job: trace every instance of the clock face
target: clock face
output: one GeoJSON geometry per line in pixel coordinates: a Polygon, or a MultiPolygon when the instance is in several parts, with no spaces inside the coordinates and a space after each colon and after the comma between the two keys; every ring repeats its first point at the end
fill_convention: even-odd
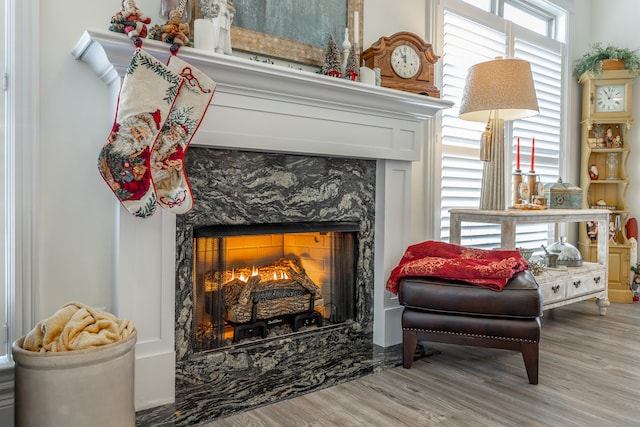
{"type": "Polygon", "coordinates": [[[595,112],[621,112],[625,110],[625,84],[620,84],[618,85],[602,85],[596,87],[595,98],[595,112]]]}
{"type": "Polygon", "coordinates": [[[410,45],[400,45],[393,50],[391,56],[391,65],[395,73],[402,78],[410,78],[416,75],[418,72],[420,64],[420,60],[417,52],[410,45]]]}

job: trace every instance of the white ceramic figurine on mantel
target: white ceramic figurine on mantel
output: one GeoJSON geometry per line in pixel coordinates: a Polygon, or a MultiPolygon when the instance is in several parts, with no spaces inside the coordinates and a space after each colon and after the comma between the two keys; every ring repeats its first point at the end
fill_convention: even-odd
{"type": "Polygon", "coordinates": [[[231,37],[231,26],[235,14],[235,10],[232,0],[200,0],[199,3],[204,19],[211,21],[213,24],[213,44],[215,52],[230,55],[232,54],[231,37]]]}

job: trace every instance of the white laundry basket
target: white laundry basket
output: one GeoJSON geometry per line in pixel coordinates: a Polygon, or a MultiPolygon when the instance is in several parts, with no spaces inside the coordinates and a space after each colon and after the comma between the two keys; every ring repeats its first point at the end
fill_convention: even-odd
{"type": "Polygon", "coordinates": [[[134,389],[134,353],[137,334],[135,330],[124,341],[84,350],[60,352],[35,352],[22,349],[23,337],[13,343],[12,350],[15,366],[15,419],[16,427],[38,426],[67,427],[120,427],[135,426],[134,389]]]}

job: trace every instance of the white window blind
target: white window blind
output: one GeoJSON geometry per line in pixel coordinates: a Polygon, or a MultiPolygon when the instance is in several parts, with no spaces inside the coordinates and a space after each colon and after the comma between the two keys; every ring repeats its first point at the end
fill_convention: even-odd
{"type": "MultiPolygon", "coordinates": [[[[535,138],[535,171],[543,183],[551,183],[556,181],[560,175],[561,118],[562,44],[529,33],[529,41],[514,36],[514,57],[526,60],[530,62],[538,100],[539,114],[525,120],[520,120],[512,122],[514,139],[521,136],[521,167],[524,172],[530,170],[532,138],[535,138]]],[[[550,227],[544,224],[538,225],[519,225],[517,229],[517,242],[519,246],[531,248],[540,248],[541,243],[547,245],[550,227]]],[[[516,145],[512,150],[512,159],[511,170],[515,169],[515,159],[516,145]]]]}
{"type": "MultiPolygon", "coordinates": [[[[441,239],[449,241],[449,208],[478,208],[479,202],[483,162],[479,160],[479,139],[485,123],[465,121],[458,118],[460,103],[468,69],[474,64],[494,59],[498,56],[505,56],[505,42],[506,34],[498,28],[492,28],[449,10],[445,10],[444,19],[443,54],[441,58],[443,70],[441,97],[454,102],[454,106],[443,111],[442,120],[442,170],[441,193],[441,239]]],[[[466,245],[480,246],[491,245],[496,235],[499,243],[499,227],[486,228],[481,225],[472,223],[463,223],[462,243],[466,245]]]]}
{"type": "MultiPolygon", "coordinates": [[[[443,112],[441,160],[442,164],[440,224],[441,240],[449,240],[449,210],[455,208],[478,209],[483,163],[479,158],[479,140],[486,123],[473,122],[457,119],[463,88],[469,67],[477,63],[491,60],[499,56],[523,59],[530,61],[541,114],[528,119],[506,122],[505,141],[513,141],[512,149],[506,148],[511,167],[515,169],[516,138],[520,135],[521,147],[521,167],[525,172],[530,168],[531,138],[535,138],[535,168],[544,183],[556,181],[559,174],[558,154],[560,149],[562,44],[540,35],[516,26],[494,15],[474,8],[472,14],[468,5],[460,6],[459,2],[446,2],[443,11],[442,98],[453,101],[455,106],[443,112]]],[[[477,247],[494,248],[500,245],[500,229],[497,224],[463,223],[462,244],[477,247]]],[[[548,243],[548,225],[518,225],[516,241],[519,246],[535,248],[548,243]]]]}

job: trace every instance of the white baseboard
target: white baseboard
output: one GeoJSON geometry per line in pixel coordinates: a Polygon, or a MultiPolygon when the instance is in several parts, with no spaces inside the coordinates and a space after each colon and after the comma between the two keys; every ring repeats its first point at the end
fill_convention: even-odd
{"type": "Polygon", "coordinates": [[[169,352],[149,355],[140,357],[136,357],[135,372],[135,407],[136,411],[142,410],[175,402],[175,351],[169,352]]]}

